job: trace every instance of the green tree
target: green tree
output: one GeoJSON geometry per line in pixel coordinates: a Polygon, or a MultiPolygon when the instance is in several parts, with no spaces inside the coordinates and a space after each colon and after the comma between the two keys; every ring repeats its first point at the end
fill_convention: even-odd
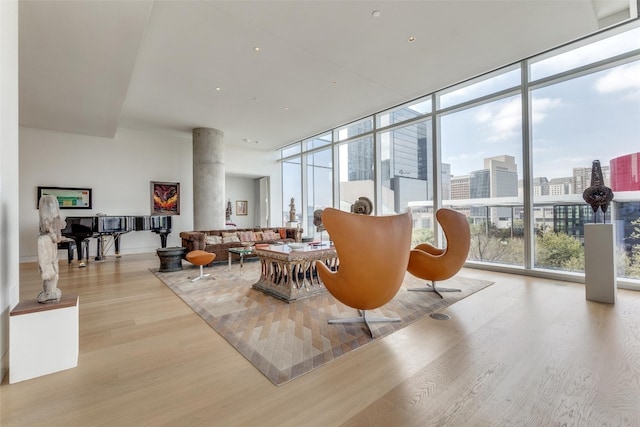
{"type": "Polygon", "coordinates": [[[640,278],[640,245],[634,245],[632,248],[629,264],[627,268],[627,273],[628,277],[633,278],[640,278]]]}
{"type": "Polygon", "coordinates": [[[412,242],[411,247],[415,247],[418,244],[423,243],[427,243],[434,244],[434,234],[432,229],[428,228],[422,228],[420,229],[413,229],[412,234],[412,242]]]}
{"type": "MultiPolygon", "coordinates": [[[[640,244],[634,244],[631,248],[630,253],[624,252],[624,276],[632,278],[640,278],[640,244]]],[[[631,222],[634,231],[629,235],[629,238],[634,239],[640,239],[640,217],[635,220],[631,222]]]]}
{"type": "Polygon", "coordinates": [[[640,217],[633,221],[631,221],[631,223],[634,227],[634,231],[631,233],[629,237],[633,239],[640,239],[640,217]]]}
{"type": "Polygon", "coordinates": [[[544,234],[536,239],[536,246],[537,266],[542,267],[579,271],[584,270],[584,249],[580,241],[566,234],[562,233],[549,232],[544,234]]]}
{"type": "Polygon", "coordinates": [[[469,254],[469,259],[480,261],[508,263],[522,263],[523,251],[523,245],[521,239],[506,237],[503,236],[502,231],[498,229],[492,224],[488,227],[483,224],[478,225],[471,225],[471,242],[469,254]],[[522,253],[522,256],[518,256],[517,253],[522,253]]]}

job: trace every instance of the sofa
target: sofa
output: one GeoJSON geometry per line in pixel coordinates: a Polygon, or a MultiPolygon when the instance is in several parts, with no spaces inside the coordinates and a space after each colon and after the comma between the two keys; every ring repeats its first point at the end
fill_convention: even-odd
{"type": "MultiPolygon", "coordinates": [[[[216,254],[215,262],[228,261],[228,249],[232,247],[242,247],[244,242],[252,242],[256,244],[267,243],[271,244],[278,242],[288,243],[292,242],[299,241],[302,231],[297,228],[248,228],[244,229],[230,229],[195,231],[184,231],[179,234],[182,240],[182,246],[186,248],[185,254],[194,250],[202,250],[216,254]]],[[[257,256],[254,254],[250,254],[246,256],[257,256]]]]}

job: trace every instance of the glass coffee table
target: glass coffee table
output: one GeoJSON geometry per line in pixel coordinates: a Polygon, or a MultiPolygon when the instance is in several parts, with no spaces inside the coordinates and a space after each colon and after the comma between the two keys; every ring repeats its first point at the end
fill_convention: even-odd
{"type": "Polygon", "coordinates": [[[236,255],[239,257],[240,263],[240,268],[241,268],[240,272],[242,275],[242,271],[244,256],[253,253],[253,246],[249,247],[233,247],[228,249],[228,269],[230,270],[231,268],[233,256],[236,255]]]}

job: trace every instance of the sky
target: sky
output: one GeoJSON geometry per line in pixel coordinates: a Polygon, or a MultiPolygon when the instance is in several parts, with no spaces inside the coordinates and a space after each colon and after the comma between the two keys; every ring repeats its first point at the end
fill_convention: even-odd
{"type": "MultiPolygon", "coordinates": [[[[593,160],[600,160],[604,166],[613,158],[640,151],[640,60],[613,68],[533,90],[532,95],[532,142],[534,177],[545,176],[550,179],[571,176],[573,167],[590,167],[593,160]]],[[[483,158],[505,154],[513,155],[517,160],[520,177],[522,176],[521,119],[521,100],[518,95],[446,116],[442,118],[442,161],[451,164],[452,175],[464,175],[474,170],[483,169],[483,158]]],[[[640,48],[640,28],[613,44],[609,42],[587,46],[541,62],[539,67],[532,65],[532,74],[545,76],[625,51],[619,45],[627,43],[627,50],[640,48]]],[[[499,88],[512,79],[513,72],[495,84],[499,88]]],[[[477,88],[472,87],[464,88],[466,98],[477,88]]],[[[485,81],[483,87],[479,88],[480,93],[489,93],[485,81]]]]}

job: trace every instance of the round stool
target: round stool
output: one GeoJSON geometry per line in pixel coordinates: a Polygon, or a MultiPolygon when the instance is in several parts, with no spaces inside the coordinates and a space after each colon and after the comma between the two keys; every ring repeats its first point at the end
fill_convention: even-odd
{"type": "Polygon", "coordinates": [[[203,274],[203,269],[204,265],[208,265],[215,259],[216,255],[212,253],[201,250],[195,250],[188,253],[185,258],[191,263],[200,267],[200,275],[197,277],[191,280],[193,282],[202,278],[211,275],[209,274],[203,274]]]}

